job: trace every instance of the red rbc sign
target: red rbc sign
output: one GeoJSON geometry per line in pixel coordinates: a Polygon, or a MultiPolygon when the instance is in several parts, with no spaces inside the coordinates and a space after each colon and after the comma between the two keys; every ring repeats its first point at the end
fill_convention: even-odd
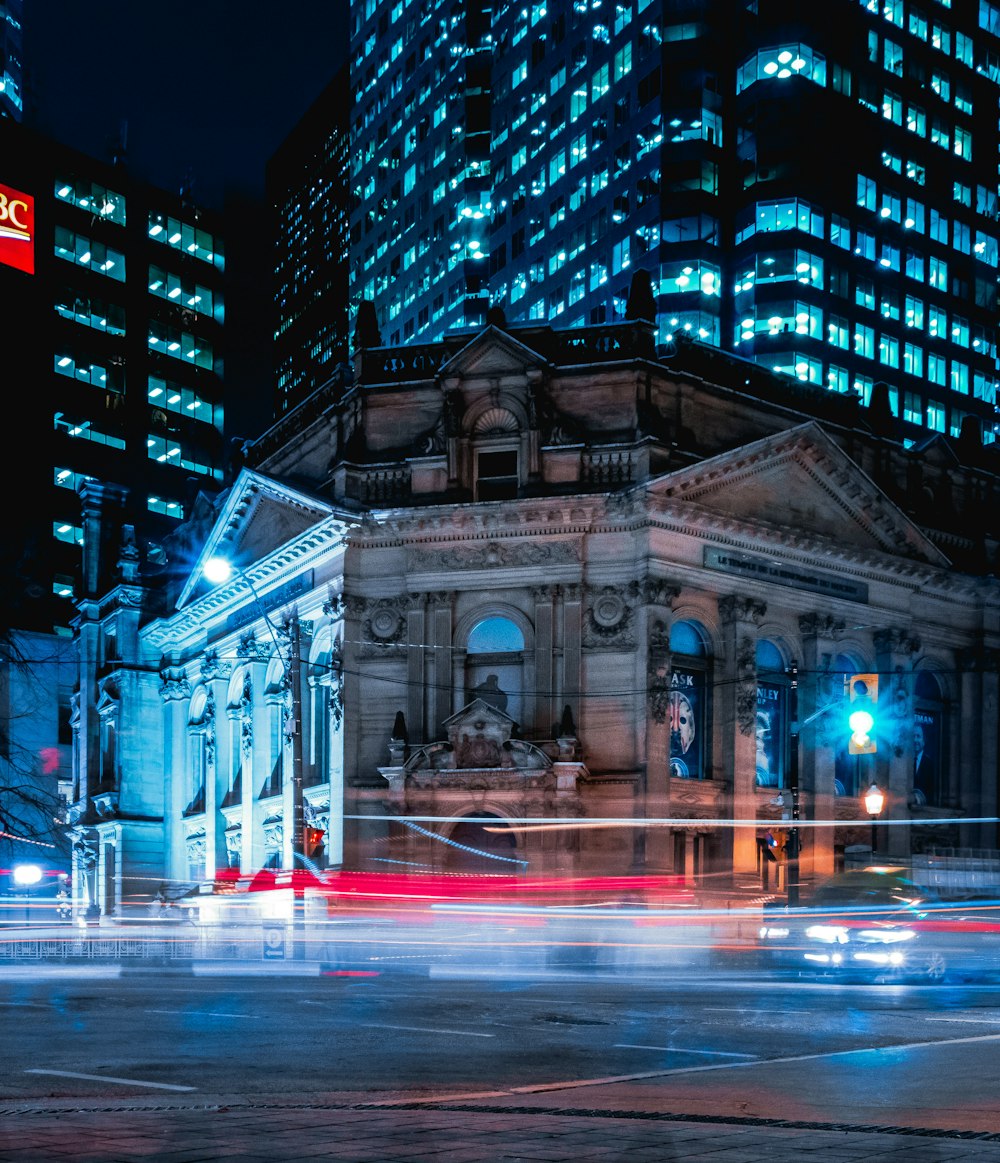
{"type": "Polygon", "coordinates": [[[31,196],[0,183],[0,264],[11,266],[30,274],[34,274],[34,200],[31,196]]]}

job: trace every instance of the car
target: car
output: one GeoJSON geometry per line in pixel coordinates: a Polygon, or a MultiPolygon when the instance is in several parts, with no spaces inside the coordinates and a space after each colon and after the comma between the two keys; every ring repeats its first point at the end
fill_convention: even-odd
{"type": "Polygon", "coordinates": [[[947,900],[933,890],[915,883],[897,869],[874,868],[841,873],[818,885],[806,904],[800,907],[766,907],[757,942],[765,965],[842,980],[936,983],[946,981],[1000,978],[1000,898],[947,900]]]}

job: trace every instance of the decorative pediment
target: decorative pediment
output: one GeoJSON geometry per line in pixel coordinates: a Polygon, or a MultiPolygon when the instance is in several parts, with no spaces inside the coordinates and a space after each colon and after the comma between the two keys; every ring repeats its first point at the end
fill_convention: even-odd
{"type": "Polygon", "coordinates": [[[203,592],[207,585],[202,572],[206,561],[215,556],[225,557],[236,569],[247,568],[326,521],[334,514],[333,506],[321,498],[249,469],[243,469],[230,489],[225,493],[210,533],[205,539],[196,563],[178,602],[178,608],[182,608],[203,592]]]}
{"type": "Polygon", "coordinates": [[[480,332],[464,347],[441,367],[439,375],[443,381],[455,378],[523,376],[531,369],[541,369],[548,363],[543,356],[520,342],[508,333],[492,325],[480,332]]]}
{"type": "Polygon", "coordinates": [[[650,485],[650,496],[683,503],[723,524],[737,522],[775,532],[776,540],[821,539],[843,549],[888,553],[938,566],[947,566],[947,558],[816,423],[809,422],[657,479],[650,485]]]}

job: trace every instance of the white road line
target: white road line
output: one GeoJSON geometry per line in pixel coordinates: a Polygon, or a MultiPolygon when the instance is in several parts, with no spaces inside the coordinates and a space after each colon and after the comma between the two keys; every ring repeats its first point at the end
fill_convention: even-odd
{"type": "Polygon", "coordinates": [[[733,1052],[726,1052],[711,1050],[693,1049],[671,1046],[657,1046],[638,1044],[616,1043],[613,1048],[631,1048],[648,1050],[663,1051],[711,1056],[743,1058],[759,1060],[759,1056],[750,1054],[733,1052]]]}
{"type": "Polygon", "coordinates": [[[35,1069],[27,1069],[25,1073],[56,1076],[61,1077],[137,1086],[173,1091],[192,1092],[198,1089],[194,1087],[159,1083],[133,1079],[126,1079],[114,1077],[55,1070],[35,1069]]]}
{"type": "Polygon", "coordinates": [[[944,1017],[926,1017],[925,1021],[954,1022],[976,1024],[1000,1024],[1000,1019],[978,1018],[944,1017]]]}
{"type": "Polygon", "coordinates": [[[703,1012],[717,1012],[751,1014],[794,1014],[799,1015],[813,1012],[813,1011],[802,1009],[750,1009],[742,1007],[702,1007],[703,1012]]]}
{"type": "Polygon", "coordinates": [[[361,1023],[362,1028],[393,1030],[462,1036],[493,1038],[495,1034],[446,1029],[429,1028],[370,1023],[361,1023]]]}
{"type": "Polygon", "coordinates": [[[850,1050],[793,1056],[775,1059],[755,1059],[749,1062],[715,1063],[703,1066],[684,1067],[658,1071],[650,1071],[626,1075],[567,1081],[511,1088],[511,1093],[530,1093],[643,1080],[683,1074],[736,1069],[752,1066],[761,1068],[788,1063],[861,1054],[867,1054],[987,1041],[1000,1039],[999,1034],[960,1038],[934,1040],[881,1047],[866,1047],[850,1050]]]}
{"type": "MultiPolygon", "coordinates": [[[[274,1015],[260,1015],[214,1011],[204,1012],[198,1011],[196,1015],[200,1018],[209,1017],[228,1017],[244,1019],[261,1018],[267,1018],[274,1015]]],[[[192,1014],[196,1012],[188,1009],[147,1009],[143,1012],[154,1014],[175,1015],[187,1015],[192,1014]]]]}

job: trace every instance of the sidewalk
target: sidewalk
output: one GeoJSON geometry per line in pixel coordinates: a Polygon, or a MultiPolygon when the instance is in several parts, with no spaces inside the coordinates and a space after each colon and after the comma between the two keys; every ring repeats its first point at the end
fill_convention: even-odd
{"type": "Polygon", "coordinates": [[[1000,1133],[838,1125],[770,1119],[725,1118],[646,1110],[603,1109],[600,1085],[587,1091],[591,1105],[567,1108],[546,1097],[503,1094],[380,1103],[376,1100],[292,1104],[259,1102],[251,1107],[238,1097],[188,1104],[150,1100],[52,1102],[46,1105],[0,1104],[0,1161],[19,1163],[185,1163],[239,1160],[243,1163],[289,1163],[319,1159],[350,1163],[583,1163],[672,1163],[676,1160],[712,1159],[713,1163],[801,1163],[805,1160],[833,1161],[898,1159],[900,1163],[932,1160],[936,1163],[993,1163],[1000,1154],[1000,1133]]]}

